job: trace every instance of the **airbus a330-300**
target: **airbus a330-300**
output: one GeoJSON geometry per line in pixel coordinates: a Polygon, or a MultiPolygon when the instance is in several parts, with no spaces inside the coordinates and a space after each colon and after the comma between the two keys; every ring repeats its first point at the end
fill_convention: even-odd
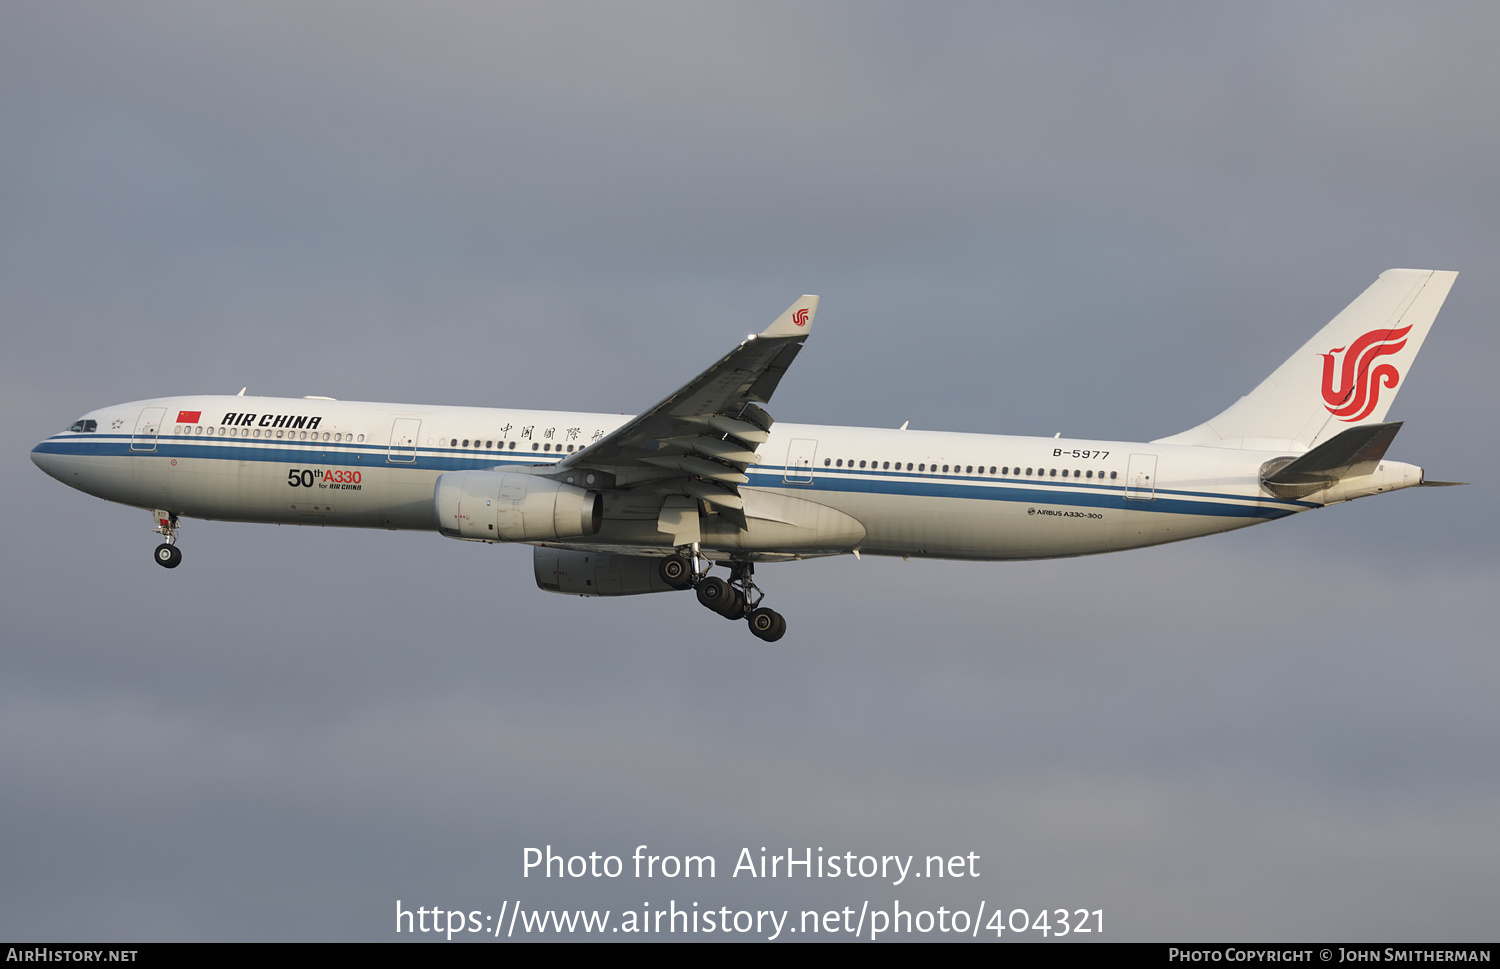
{"type": "Polygon", "coordinates": [[[98,408],[35,446],[31,458],[42,470],[79,491],[153,512],[159,565],[175,569],[182,559],[177,540],[182,518],[436,531],[455,540],[533,545],[535,580],[543,590],[583,596],[612,596],[694,589],[700,603],[769,642],[780,639],[787,627],[754,580],[757,564],[842,554],[989,560],[1041,559],[1133,549],[1231,530],[1339,502],[1425,484],[1422,468],[1384,459],[1400,426],[1384,417],[1457,275],[1451,271],[1388,270],[1253,391],[1204,424],[1146,443],[776,423],[766,407],[812,329],[819,298],[805,295],[772,323],[640,416],[243,396],[182,396],[98,408]]]}

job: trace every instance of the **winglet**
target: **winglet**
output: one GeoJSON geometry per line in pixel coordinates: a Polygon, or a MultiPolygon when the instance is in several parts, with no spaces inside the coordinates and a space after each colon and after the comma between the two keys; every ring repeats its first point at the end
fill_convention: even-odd
{"type": "Polygon", "coordinates": [[[759,334],[760,337],[785,337],[804,336],[810,331],[819,301],[818,295],[803,295],[768,327],[759,334]]]}

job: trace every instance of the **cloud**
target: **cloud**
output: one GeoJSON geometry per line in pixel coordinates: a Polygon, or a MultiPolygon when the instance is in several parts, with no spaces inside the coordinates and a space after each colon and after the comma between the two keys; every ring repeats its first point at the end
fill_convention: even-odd
{"type": "Polygon", "coordinates": [[[4,849],[0,924],[17,935],[66,939],[391,938],[394,900],[484,910],[516,897],[572,907],[695,898],[763,906],[843,906],[856,896],[847,884],[538,883],[520,876],[521,849],[736,853],[741,847],[981,854],[985,874],[970,887],[923,883],[889,893],[926,904],[1103,907],[1109,938],[1468,938],[1494,892],[1492,841],[1495,678],[1485,604],[1496,581],[1488,414],[1495,412],[1492,263],[1495,132],[1474,123],[1477,93],[1494,89],[1488,11],[1292,5],[1236,10],[854,6],[274,6],[190,7],[30,6],[1,37],[0,293],[6,493],[16,511],[0,563],[6,649],[0,703],[1,802],[17,836],[4,849]],[[1391,416],[1408,421],[1393,453],[1470,488],[1403,492],[1187,545],[1082,560],[977,564],[839,559],[765,568],[762,578],[792,631],[769,649],[681,596],[575,601],[535,590],[527,552],[411,534],[188,522],[181,570],[150,567],[146,516],[60,488],[19,456],[91,406],[176,392],[256,393],[630,411],[650,404],[806,291],[824,294],[819,330],[772,402],[780,420],[1144,440],[1194,424],[1248,390],[1383,269],[1402,263],[1464,272],[1391,416]]]}

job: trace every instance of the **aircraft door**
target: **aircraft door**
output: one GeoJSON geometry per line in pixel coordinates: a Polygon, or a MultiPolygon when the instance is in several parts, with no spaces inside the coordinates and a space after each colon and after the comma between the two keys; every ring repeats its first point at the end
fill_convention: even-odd
{"type": "Polygon", "coordinates": [[[818,442],[813,439],[795,439],[791,441],[787,458],[787,468],[784,475],[784,482],[796,484],[812,484],[812,470],[818,442]]]}
{"type": "Polygon", "coordinates": [[[152,452],[156,450],[159,431],[166,409],[161,407],[149,407],[142,410],[135,427],[130,446],[130,451],[141,452],[152,452]]]}
{"type": "Polygon", "coordinates": [[[420,419],[395,419],[392,430],[388,454],[388,463],[414,463],[420,428],[420,419]]]}
{"type": "Polygon", "coordinates": [[[1153,500],[1155,487],[1157,456],[1149,454],[1131,454],[1127,471],[1125,498],[1139,500],[1153,500]]]}

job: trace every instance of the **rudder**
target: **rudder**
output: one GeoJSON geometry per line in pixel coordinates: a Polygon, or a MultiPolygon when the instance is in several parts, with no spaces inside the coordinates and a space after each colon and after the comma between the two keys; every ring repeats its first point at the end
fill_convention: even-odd
{"type": "Polygon", "coordinates": [[[1154,442],[1263,450],[1308,450],[1353,427],[1383,421],[1458,273],[1449,271],[1393,269],[1388,270],[1253,391],[1207,422],[1180,433],[1154,442]]]}

